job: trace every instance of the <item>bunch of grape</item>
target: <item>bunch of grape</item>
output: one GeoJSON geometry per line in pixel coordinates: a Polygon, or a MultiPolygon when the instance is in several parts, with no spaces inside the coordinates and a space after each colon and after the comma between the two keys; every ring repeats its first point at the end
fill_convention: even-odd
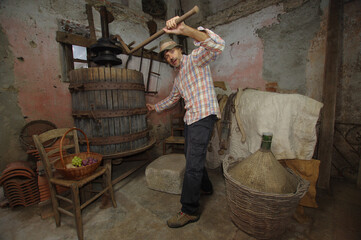
{"type": "Polygon", "coordinates": [[[88,157],[87,159],[82,160],[82,166],[85,166],[90,165],[97,162],[97,159],[96,159],[92,157],[88,157]]]}
{"type": "Polygon", "coordinates": [[[80,157],[76,156],[74,156],[72,160],[72,165],[78,167],[80,167],[82,164],[82,159],[80,157]]]}

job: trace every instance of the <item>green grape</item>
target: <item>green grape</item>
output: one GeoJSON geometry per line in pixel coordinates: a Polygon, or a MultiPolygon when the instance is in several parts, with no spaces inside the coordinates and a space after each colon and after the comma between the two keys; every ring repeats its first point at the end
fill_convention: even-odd
{"type": "Polygon", "coordinates": [[[76,156],[74,156],[72,160],[72,165],[78,167],[80,167],[82,162],[82,159],[80,157],[76,156]]]}

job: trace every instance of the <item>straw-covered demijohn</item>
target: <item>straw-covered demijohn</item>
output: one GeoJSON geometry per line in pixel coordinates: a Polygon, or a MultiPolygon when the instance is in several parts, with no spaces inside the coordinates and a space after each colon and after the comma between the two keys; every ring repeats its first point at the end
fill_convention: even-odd
{"type": "Polygon", "coordinates": [[[263,133],[262,137],[262,141],[260,149],[245,159],[241,161],[229,170],[229,174],[237,181],[241,184],[253,189],[263,192],[272,193],[293,193],[296,191],[298,182],[296,178],[287,171],[276,159],[271,150],[271,146],[273,134],[271,133],[263,133]]]}

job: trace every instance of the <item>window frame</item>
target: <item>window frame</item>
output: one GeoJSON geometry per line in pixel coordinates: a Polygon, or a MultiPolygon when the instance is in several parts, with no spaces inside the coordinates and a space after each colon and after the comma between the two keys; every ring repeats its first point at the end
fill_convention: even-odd
{"type": "Polygon", "coordinates": [[[97,41],[78,35],[60,31],[57,31],[56,41],[60,43],[61,48],[61,52],[62,78],[63,82],[70,82],[69,75],[70,71],[75,69],[74,64],[75,62],[86,63],[88,64],[88,68],[94,64],[90,61],[91,57],[91,52],[89,47],[97,41]],[[84,47],[87,49],[87,60],[78,59],[74,59],[72,47],[74,45],[84,47]]]}

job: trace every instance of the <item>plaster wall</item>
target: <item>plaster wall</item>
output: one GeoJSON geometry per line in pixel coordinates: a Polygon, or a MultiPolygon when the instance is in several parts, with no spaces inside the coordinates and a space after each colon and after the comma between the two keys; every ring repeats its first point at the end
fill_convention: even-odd
{"type": "Polygon", "coordinates": [[[9,50],[14,56],[14,67],[13,71],[14,77],[13,86],[17,89],[18,95],[18,103],[21,110],[22,116],[27,122],[40,119],[48,120],[54,123],[59,127],[69,126],[73,125],[73,121],[69,116],[71,112],[70,97],[67,84],[62,82],[59,58],[59,46],[55,39],[56,32],[58,29],[57,19],[75,19],[80,23],[85,23],[86,17],[84,14],[79,14],[79,9],[84,8],[84,3],[77,1],[74,2],[70,1],[45,1],[3,1],[1,7],[1,25],[9,41],[9,50]]]}
{"type": "Polygon", "coordinates": [[[235,5],[241,1],[238,0],[231,0],[227,1],[209,1],[209,12],[212,14],[214,14],[218,12],[231,7],[235,5]]]}
{"type": "Polygon", "coordinates": [[[256,34],[256,30],[272,24],[277,21],[277,15],[283,12],[281,6],[272,6],[256,13],[252,14],[247,17],[239,19],[229,24],[217,26],[214,31],[224,38],[226,45],[224,51],[215,64],[214,64],[212,73],[215,80],[227,82],[231,89],[235,90],[238,88],[256,88],[264,90],[266,83],[262,75],[263,59],[264,49],[262,41],[256,34]]]}
{"type": "MultiPolygon", "coordinates": [[[[343,55],[341,68],[340,81],[338,87],[339,89],[337,97],[336,116],[336,121],[340,123],[352,123],[360,125],[361,121],[361,47],[361,1],[353,1],[344,5],[344,15],[343,24],[344,28],[342,44],[343,55]]],[[[359,144],[361,144],[359,139],[359,144]]]]}
{"type": "Polygon", "coordinates": [[[233,90],[240,88],[255,88],[269,91],[269,85],[273,86],[272,91],[283,92],[296,92],[320,101],[322,97],[323,68],[324,64],[326,19],[321,1],[310,1],[297,8],[290,10],[286,9],[284,4],[277,4],[224,25],[218,25],[213,29],[226,40],[226,47],[223,53],[213,68],[213,75],[215,80],[226,81],[233,90]]]}
{"type": "Polygon", "coordinates": [[[1,155],[0,170],[15,159],[22,159],[26,158],[26,155],[21,147],[18,137],[20,133],[19,129],[23,126],[25,121],[22,116],[20,107],[19,107],[17,99],[18,91],[14,85],[14,56],[9,48],[9,43],[7,37],[4,33],[4,29],[1,26],[0,31],[0,42],[2,43],[0,46],[0,114],[0,153],[1,155]]]}
{"type": "Polygon", "coordinates": [[[263,39],[264,47],[264,53],[263,58],[264,62],[263,69],[263,75],[266,81],[271,82],[277,82],[280,89],[294,90],[298,93],[305,95],[309,95],[306,83],[307,64],[309,51],[314,51],[311,47],[311,42],[315,37],[320,28],[320,8],[319,1],[309,1],[302,6],[290,12],[279,15],[277,23],[259,30],[258,35],[263,39]]]}
{"type": "Polygon", "coordinates": [[[7,54],[12,57],[6,60],[9,65],[5,65],[6,73],[1,79],[2,85],[6,80],[6,87],[1,90],[2,95],[5,97],[11,94],[11,103],[8,99],[2,99],[1,108],[1,115],[6,117],[5,121],[1,123],[2,129],[1,141],[6,144],[1,144],[0,149],[0,169],[3,169],[9,162],[26,159],[26,154],[19,149],[19,137],[21,129],[26,122],[39,119],[48,120],[60,127],[73,125],[70,116],[70,96],[67,89],[67,85],[61,82],[58,45],[55,40],[55,33],[57,29],[57,18],[61,16],[66,17],[77,16],[75,9],[80,7],[75,3],[70,6],[66,4],[63,5],[59,4],[59,8],[65,13],[61,15],[54,10],[54,2],[44,1],[2,1],[0,11],[0,20],[3,33],[6,37],[8,44],[2,47],[7,54]]]}

